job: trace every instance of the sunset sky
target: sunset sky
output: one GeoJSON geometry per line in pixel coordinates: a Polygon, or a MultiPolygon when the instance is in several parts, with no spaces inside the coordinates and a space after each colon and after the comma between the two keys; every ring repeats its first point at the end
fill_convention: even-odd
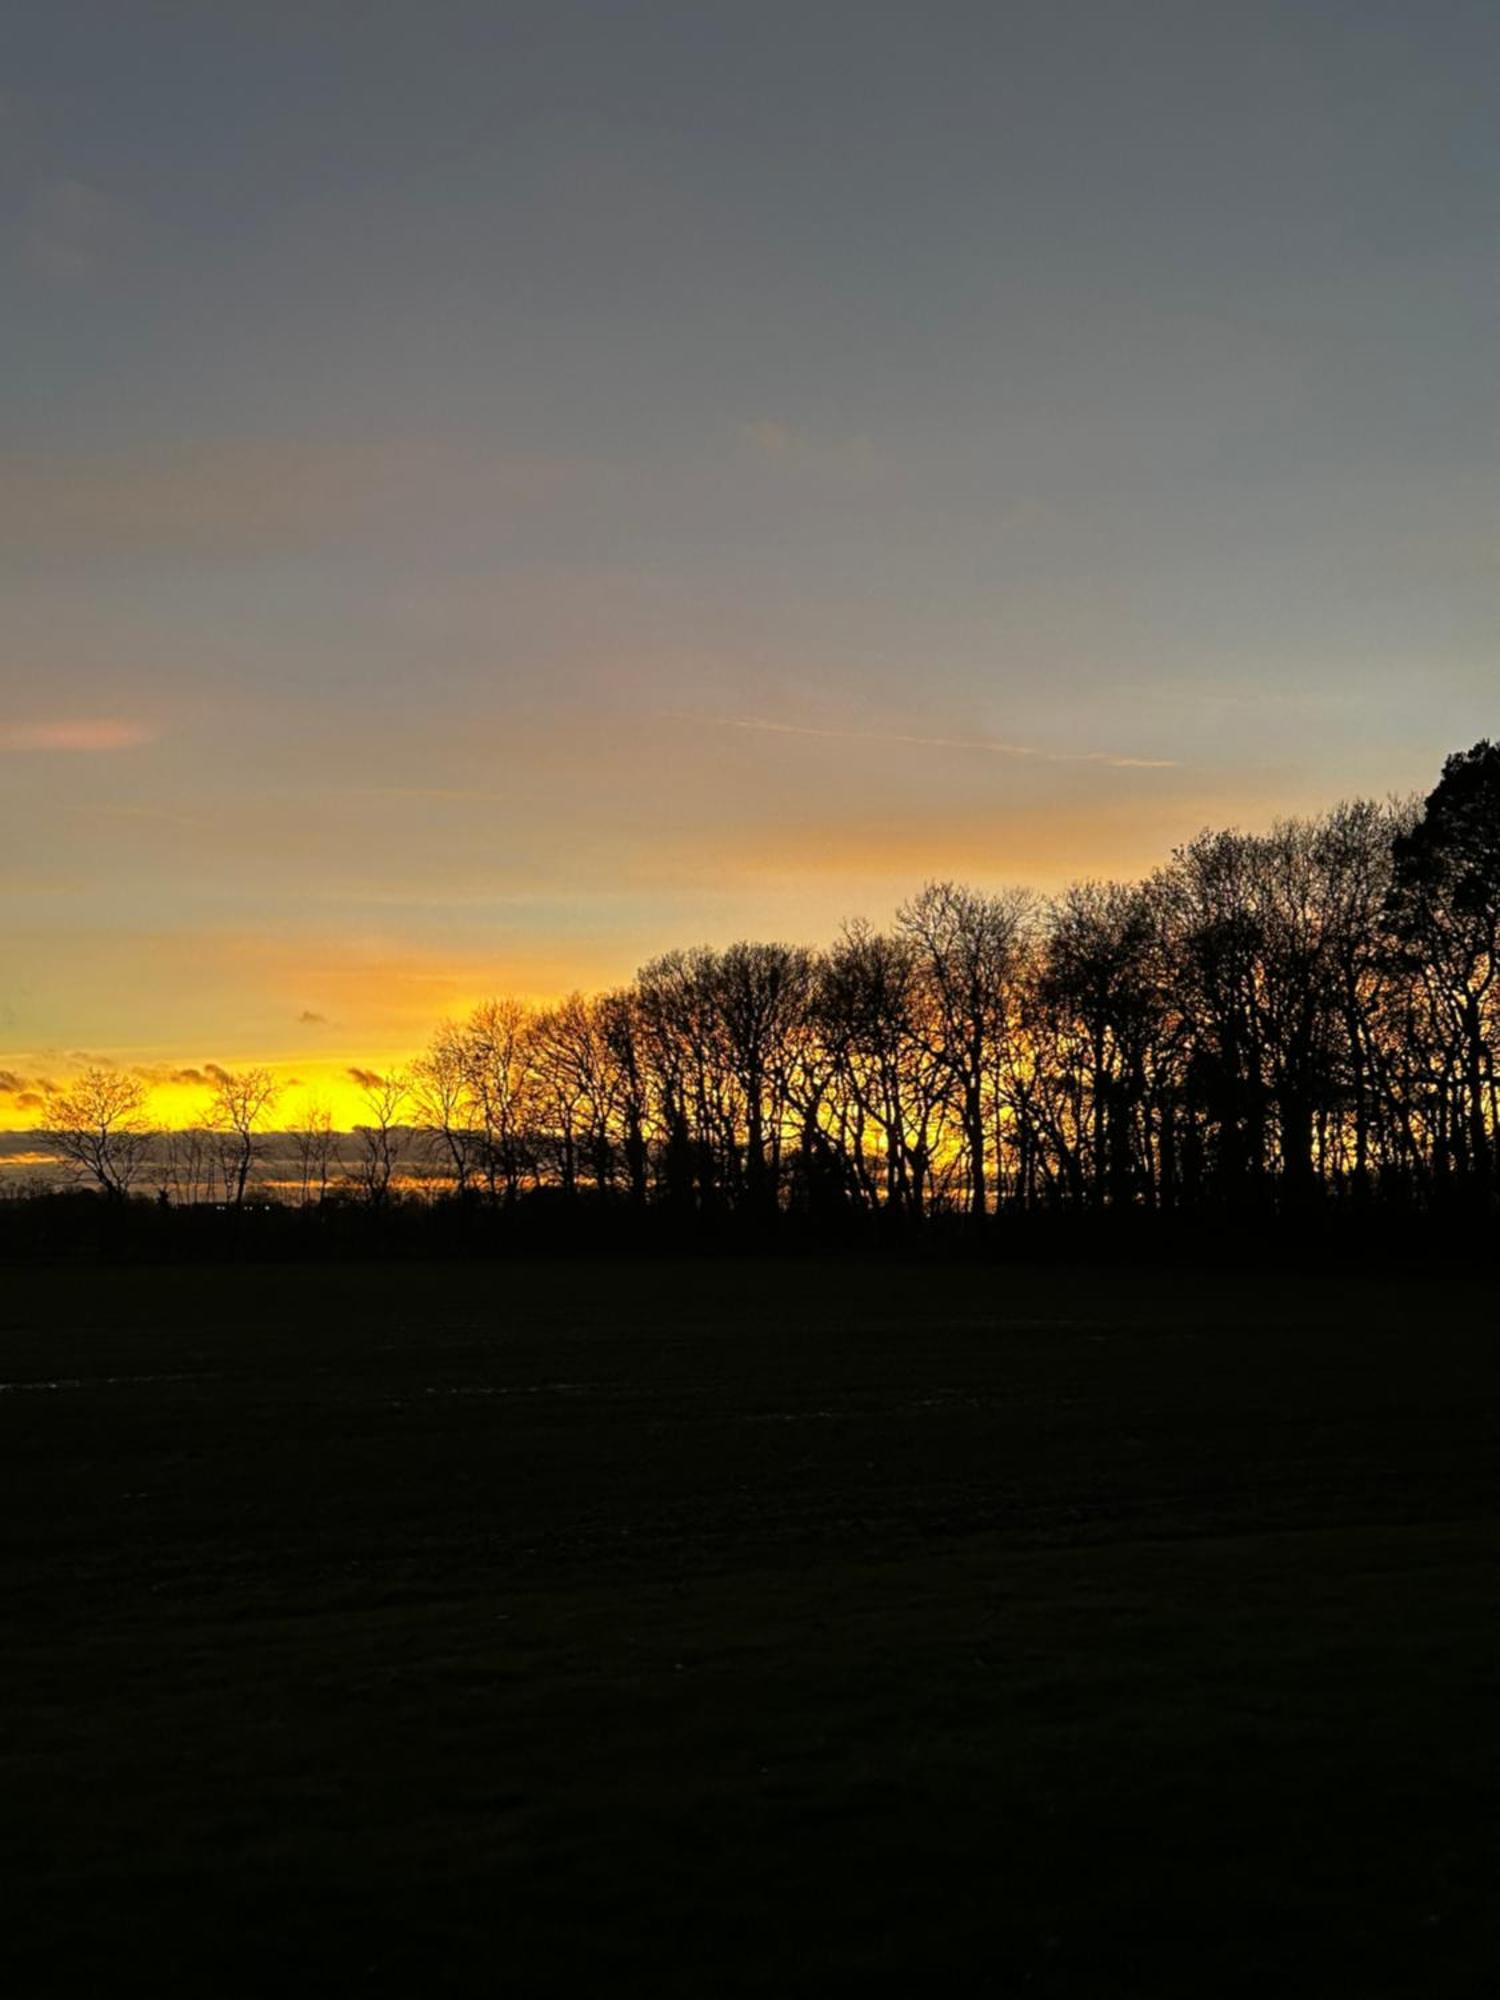
{"type": "Polygon", "coordinates": [[[1207,821],[1253,826],[1351,794],[1425,789],[1447,751],[1500,729],[1500,206],[1500,9],[1456,2],[1032,4],[572,4],[162,4],[18,0],[0,73],[0,573],[0,1019],[1,1125],[25,1125],[24,1087],[93,1055],[155,1068],[264,1059],[314,1081],[411,1053],[443,1014],[498,989],[541,995],[618,980],[664,946],[753,935],[820,940],[850,913],[880,918],[929,876],[989,884],[1143,872],[1207,821]]]}

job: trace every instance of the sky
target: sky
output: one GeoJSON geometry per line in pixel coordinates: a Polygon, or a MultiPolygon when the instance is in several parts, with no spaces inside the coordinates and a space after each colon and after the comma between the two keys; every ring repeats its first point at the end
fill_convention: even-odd
{"type": "Polygon", "coordinates": [[[1173,0],[505,4],[12,0],[0,100],[0,1073],[34,1083],[95,1056],[154,1068],[267,1060],[304,1081],[407,1056],[440,1018],[495,990],[546,996],[621,980],[660,948],[748,935],[818,941],[850,914],[880,919],[929,877],[1037,885],[1146,872],[1205,823],[1256,826],[1348,796],[1426,789],[1446,752],[1495,731],[1500,616],[1500,119],[1500,10],[1451,0],[1173,0]]]}

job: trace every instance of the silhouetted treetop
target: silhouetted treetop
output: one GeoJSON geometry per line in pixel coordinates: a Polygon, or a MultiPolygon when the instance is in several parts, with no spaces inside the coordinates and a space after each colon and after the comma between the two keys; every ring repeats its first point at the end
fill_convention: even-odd
{"type": "MultiPolygon", "coordinates": [[[[343,1189],[380,1210],[418,1186],[512,1214],[530,1197],[695,1218],[866,1217],[904,1229],[946,1212],[979,1226],[1010,1213],[1086,1210],[1311,1212],[1319,1203],[1487,1198],[1495,1186],[1500,1093],[1500,747],[1486,740],[1450,759],[1422,804],[1352,802],[1257,833],[1205,829],[1141,883],[1080,882],[1048,902],[1026,891],[930,881],[883,928],[855,920],[824,949],[750,940],[664,951],[627,986],[542,1007],[499,996],[440,1026],[408,1075],[359,1071],[367,1109],[341,1158],[324,1112],[309,1111],[290,1143],[284,1190],[309,1203],[343,1189]]],[[[191,1202],[205,1184],[233,1205],[266,1176],[273,1081],[255,1069],[215,1072],[204,1162],[193,1134],[156,1151],[161,1184],[191,1202]]],[[[54,1146],[76,1173],[116,1195],[141,1182],[149,1155],[138,1084],[101,1070],[54,1097],[54,1146]]]]}

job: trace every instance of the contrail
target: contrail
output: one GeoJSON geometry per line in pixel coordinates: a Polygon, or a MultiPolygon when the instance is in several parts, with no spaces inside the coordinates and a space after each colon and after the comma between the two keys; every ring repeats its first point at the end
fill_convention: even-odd
{"type": "Polygon", "coordinates": [[[998,739],[939,736],[875,730],[854,730],[794,725],[750,717],[704,717],[713,726],[745,731],[825,739],[976,751],[1004,757],[1053,763],[1086,762],[1121,768],[1161,769],[1177,767],[1177,760],[1120,755],[1103,751],[1071,752],[1052,751],[998,739]]]}

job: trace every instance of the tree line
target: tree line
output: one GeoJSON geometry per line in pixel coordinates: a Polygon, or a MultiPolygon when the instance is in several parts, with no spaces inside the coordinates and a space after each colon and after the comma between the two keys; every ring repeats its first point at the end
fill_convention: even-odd
{"type": "MultiPolygon", "coordinates": [[[[879,1217],[904,1227],[958,1214],[978,1225],[1013,1212],[1309,1210],[1327,1203],[1490,1201],[1500,1172],[1500,746],[1484,741],[1450,758],[1425,801],[1347,804],[1255,834],[1206,830],[1140,883],[1082,882],[1054,899],[930,882],[883,929],[852,921],[826,949],[755,942],[664,952],[621,988],[538,1006],[502,997],[438,1028],[422,1055],[398,1073],[358,1072],[368,1115],[346,1136],[316,1109],[293,1129],[284,1192],[304,1204],[350,1195],[377,1209],[409,1196],[417,1172],[428,1195],[513,1210],[536,1196],[688,1218],[879,1217]]],[[[154,1187],[162,1200],[246,1203],[278,1100],[269,1072],[215,1070],[202,1129],[152,1134],[145,1122],[146,1085],[122,1070],[91,1069],[49,1098],[46,1140],[80,1177],[111,1196],[154,1187]]]]}

